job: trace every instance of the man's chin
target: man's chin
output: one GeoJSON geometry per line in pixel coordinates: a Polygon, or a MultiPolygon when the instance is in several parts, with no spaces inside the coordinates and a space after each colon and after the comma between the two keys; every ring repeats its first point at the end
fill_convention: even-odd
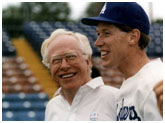
{"type": "Polygon", "coordinates": [[[106,62],[102,61],[102,66],[105,68],[110,68],[110,65],[106,62]]]}

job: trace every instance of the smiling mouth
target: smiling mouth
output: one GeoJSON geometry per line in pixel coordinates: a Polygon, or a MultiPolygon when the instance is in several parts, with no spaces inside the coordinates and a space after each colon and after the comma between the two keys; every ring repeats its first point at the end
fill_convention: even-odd
{"type": "Polygon", "coordinates": [[[101,56],[103,57],[107,55],[108,55],[109,52],[107,51],[101,51],[101,56]]]}
{"type": "Polygon", "coordinates": [[[65,79],[71,78],[75,76],[77,73],[75,72],[76,73],[72,73],[59,75],[60,78],[65,79]]]}

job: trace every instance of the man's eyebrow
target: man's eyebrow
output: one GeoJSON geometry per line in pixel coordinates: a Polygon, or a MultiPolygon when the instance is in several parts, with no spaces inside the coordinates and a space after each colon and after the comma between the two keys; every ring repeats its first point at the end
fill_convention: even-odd
{"type": "Polygon", "coordinates": [[[110,31],[106,28],[103,28],[99,30],[99,29],[96,28],[96,33],[102,31],[100,32],[110,31]]]}

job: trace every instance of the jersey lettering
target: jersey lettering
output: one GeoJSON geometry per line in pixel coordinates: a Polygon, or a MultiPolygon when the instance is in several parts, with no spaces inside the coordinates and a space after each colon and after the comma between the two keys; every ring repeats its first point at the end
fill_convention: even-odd
{"type": "MultiPolygon", "coordinates": [[[[117,121],[123,121],[128,119],[129,120],[134,120],[141,121],[141,119],[138,115],[136,109],[135,111],[135,106],[124,106],[124,99],[123,97],[122,103],[122,107],[121,107],[117,116],[117,121]]],[[[118,108],[118,105],[117,106],[118,108]]]]}

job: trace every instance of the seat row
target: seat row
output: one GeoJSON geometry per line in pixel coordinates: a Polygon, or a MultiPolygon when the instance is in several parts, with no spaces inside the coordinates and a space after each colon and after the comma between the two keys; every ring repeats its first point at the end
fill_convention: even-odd
{"type": "Polygon", "coordinates": [[[2,114],[2,121],[43,121],[44,119],[44,114],[45,116],[44,111],[38,111],[30,110],[28,111],[3,111],[2,114]]]}
{"type": "Polygon", "coordinates": [[[20,92],[29,93],[37,93],[38,91],[38,93],[43,91],[43,89],[40,84],[30,85],[14,84],[16,85],[3,85],[2,92],[5,93],[22,93],[20,92]]]}
{"type": "Polygon", "coordinates": [[[38,111],[43,110],[41,111],[45,110],[45,109],[47,102],[48,101],[43,100],[45,101],[41,101],[41,100],[39,101],[11,101],[13,102],[9,101],[3,101],[2,104],[2,110],[5,111],[9,111],[7,110],[14,111],[23,111],[21,110],[26,111],[33,110],[38,111]]]}
{"type": "Polygon", "coordinates": [[[29,101],[27,100],[32,101],[37,101],[42,100],[43,101],[47,101],[49,98],[47,94],[43,92],[37,93],[29,93],[29,94],[21,92],[22,93],[15,93],[7,94],[3,93],[2,96],[3,101],[29,101]]]}

